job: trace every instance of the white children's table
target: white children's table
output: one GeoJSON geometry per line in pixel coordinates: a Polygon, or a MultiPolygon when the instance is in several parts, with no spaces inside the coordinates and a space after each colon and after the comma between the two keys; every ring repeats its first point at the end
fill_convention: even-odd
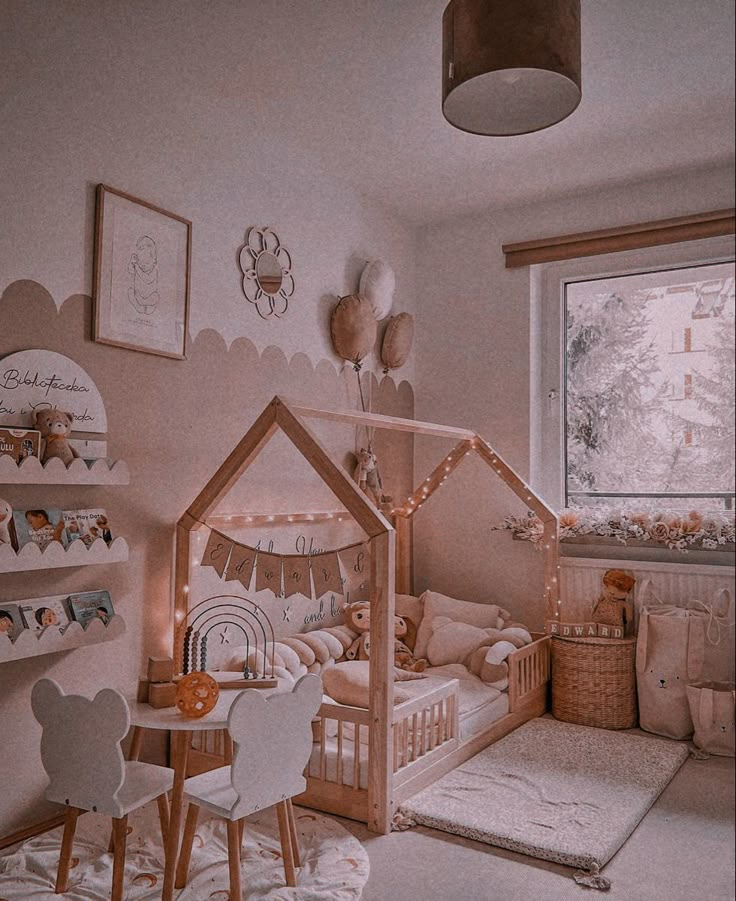
{"type": "MultiPolygon", "coordinates": [[[[148,704],[128,699],[133,732],[129,760],[137,760],[140,754],[145,729],[169,731],[171,738],[170,764],[175,773],[171,799],[169,822],[165,838],[165,862],[162,901],[172,901],[173,895],[182,817],[183,793],[189,751],[193,732],[216,730],[226,730],[229,710],[241,691],[234,689],[221,690],[217,703],[211,712],[199,718],[185,717],[174,707],[155,709],[148,704]]],[[[227,764],[232,760],[232,748],[229,736],[226,731],[225,751],[227,764]]],[[[266,694],[277,692],[279,688],[259,689],[266,694]]]]}

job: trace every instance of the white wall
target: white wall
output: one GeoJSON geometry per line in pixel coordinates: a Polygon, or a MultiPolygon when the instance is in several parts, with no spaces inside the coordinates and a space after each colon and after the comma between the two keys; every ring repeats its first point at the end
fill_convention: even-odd
{"type": "MultiPolygon", "coordinates": [[[[571,198],[494,211],[476,218],[438,223],[421,230],[417,263],[421,307],[417,323],[417,417],[472,428],[488,439],[513,468],[528,478],[530,465],[530,393],[535,362],[530,357],[530,269],[506,269],[501,245],[508,243],[684,215],[734,205],[734,184],[730,166],[580,194],[571,198]]],[[[540,626],[541,557],[525,543],[513,543],[508,533],[490,532],[490,527],[510,512],[523,512],[524,508],[505,487],[491,494],[480,469],[454,491],[451,482],[443,489],[442,500],[430,501],[415,520],[416,588],[443,586],[444,591],[462,590],[471,601],[497,597],[540,626]],[[432,550],[429,539],[443,536],[460,536],[457,553],[463,576],[458,580],[432,550]]],[[[436,464],[437,454],[418,444],[416,466],[418,474],[436,464]]]]}
{"type": "MultiPolygon", "coordinates": [[[[366,259],[384,258],[396,272],[395,311],[415,309],[414,232],[348,192],[300,152],[300,129],[278,117],[278,96],[262,71],[240,86],[223,84],[222,102],[214,104],[195,91],[207,54],[196,65],[187,54],[187,41],[201,50],[207,35],[207,6],[189,3],[190,23],[176,19],[177,3],[135,4],[37,1],[2,5],[0,120],[0,296],[0,355],[35,344],[69,354],[98,378],[101,372],[121,383],[107,392],[111,454],[128,457],[134,472],[130,489],[52,492],[55,503],[106,505],[128,530],[132,560],[113,574],[99,567],[43,573],[33,580],[0,574],[0,598],[7,601],[110,584],[117,607],[130,620],[127,635],[109,645],[1,665],[0,744],[14,786],[0,795],[0,837],[52,814],[43,801],[44,778],[37,751],[40,733],[28,706],[33,681],[52,674],[67,690],[90,694],[107,685],[132,693],[146,653],[166,653],[169,632],[170,550],[176,520],[274,392],[335,406],[357,403],[353,373],[342,380],[349,389],[337,391],[334,371],[326,378],[324,365],[342,367],[329,345],[329,315],[339,295],[357,290],[359,275],[366,259]],[[193,244],[190,329],[192,337],[190,361],[180,362],[90,343],[88,301],[71,299],[57,317],[37,286],[6,290],[21,279],[46,287],[58,309],[71,296],[91,293],[95,186],[99,181],[193,220],[193,244]],[[285,318],[264,322],[241,294],[237,254],[250,225],[274,227],[292,256],[296,290],[285,318]],[[154,420],[166,420],[166,397],[191,405],[189,422],[181,416],[175,441],[157,431],[154,420]],[[230,403],[225,424],[217,418],[217,392],[230,403]],[[164,391],[121,391],[126,383],[162,387],[164,391]],[[202,374],[198,391],[190,391],[193,372],[202,374]],[[260,358],[246,342],[232,343],[243,335],[264,354],[260,358]],[[166,43],[177,21],[177,42],[166,43]],[[224,337],[227,349],[208,328],[224,337]]],[[[47,489],[0,488],[16,507],[51,502],[47,489]]],[[[397,375],[411,381],[414,357],[397,375]]],[[[388,385],[373,394],[396,399],[388,385]]],[[[244,32],[243,52],[255,33],[244,32]]],[[[311,114],[318,118],[319,97],[311,114]]]]}

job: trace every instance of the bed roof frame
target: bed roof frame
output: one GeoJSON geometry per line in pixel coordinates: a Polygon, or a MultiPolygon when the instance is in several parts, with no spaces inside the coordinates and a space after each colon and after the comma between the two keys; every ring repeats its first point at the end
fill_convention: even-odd
{"type": "MultiPolygon", "coordinates": [[[[371,540],[371,634],[370,679],[372,687],[369,710],[371,722],[369,752],[371,761],[369,783],[370,829],[387,833],[392,815],[389,777],[392,767],[390,735],[393,703],[393,618],[395,605],[397,532],[407,537],[411,518],[469,454],[476,453],[543,522],[542,550],[544,558],[546,618],[557,616],[559,596],[558,525],[556,514],[481,436],[470,430],[421,421],[353,411],[334,411],[312,408],[275,396],[180,518],[176,530],[174,597],[175,625],[187,614],[191,535],[203,527],[217,506],[278,430],[282,430],[371,540]],[[304,420],[314,418],[452,439],[457,442],[402,506],[394,510],[396,527],[372,504],[349,476],[333,459],[304,420]]],[[[405,583],[408,570],[403,565],[399,588],[405,583]]],[[[289,514],[269,516],[270,521],[288,518],[289,514]]],[[[400,542],[403,549],[409,542],[400,542]]]]}

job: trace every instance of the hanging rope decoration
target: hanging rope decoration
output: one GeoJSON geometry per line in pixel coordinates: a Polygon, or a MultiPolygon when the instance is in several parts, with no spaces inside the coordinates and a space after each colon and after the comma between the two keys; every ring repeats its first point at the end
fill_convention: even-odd
{"type": "Polygon", "coordinates": [[[262,551],[236,541],[211,528],[200,566],[213,568],[224,581],[239,581],[248,592],[255,572],[255,591],[269,589],[278,595],[283,587],[285,598],[298,593],[310,598],[319,599],[328,592],[343,595],[344,591],[340,568],[340,560],[346,571],[361,573],[369,571],[370,550],[367,542],[359,542],[334,550],[316,554],[298,555],[285,555],[262,551]]]}

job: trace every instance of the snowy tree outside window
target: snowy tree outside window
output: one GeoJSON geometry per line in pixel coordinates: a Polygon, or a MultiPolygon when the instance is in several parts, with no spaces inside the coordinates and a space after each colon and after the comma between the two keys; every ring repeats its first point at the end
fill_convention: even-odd
{"type": "Polygon", "coordinates": [[[734,266],[732,262],[567,283],[565,294],[565,334],[566,484],[568,504],[627,503],[627,498],[653,498],[659,507],[732,510],[735,485],[735,381],[734,266]]]}

